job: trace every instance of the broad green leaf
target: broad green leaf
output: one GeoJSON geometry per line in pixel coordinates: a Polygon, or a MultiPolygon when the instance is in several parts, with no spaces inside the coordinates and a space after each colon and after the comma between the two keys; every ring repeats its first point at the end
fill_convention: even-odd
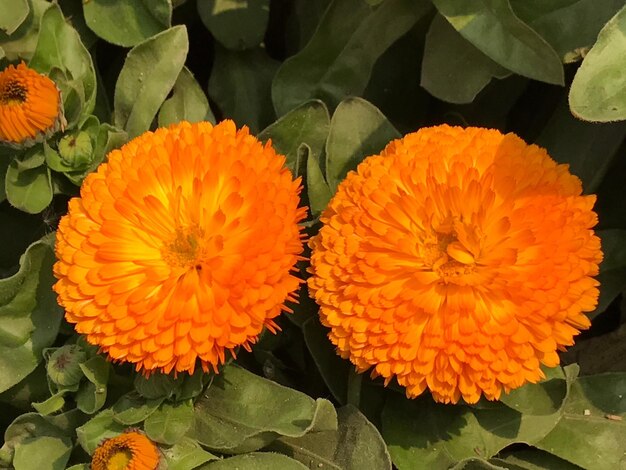
{"type": "Polygon", "coordinates": [[[436,15],[426,37],[420,84],[434,96],[445,101],[459,104],[472,102],[476,96],[493,78],[504,78],[509,72],[484,54],[456,31],[445,18],[440,15],[436,15]]]}
{"type": "Polygon", "coordinates": [[[194,416],[194,410],[191,400],[181,401],[183,402],[171,403],[164,403],[155,411],[148,416],[144,423],[144,429],[147,435],[154,441],[170,445],[176,444],[187,432],[192,427],[194,416]]]}
{"type": "Polygon", "coordinates": [[[186,470],[193,469],[209,461],[218,459],[218,457],[206,451],[196,443],[193,439],[183,438],[181,441],[162,451],[167,463],[167,470],[186,470]]]}
{"type": "Polygon", "coordinates": [[[48,387],[45,367],[41,363],[37,368],[21,381],[9,389],[0,394],[0,402],[9,404],[15,408],[25,412],[32,411],[33,403],[45,401],[50,395],[50,391],[48,387]]]}
{"type": "Polygon", "coordinates": [[[113,419],[121,424],[128,425],[133,425],[142,422],[154,412],[160,405],[165,398],[149,399],[145,399],[135,392],[131,392],[121,397],[113,406],[112,409],[114,413],[113,419]]]}
{"type": "Polygon", "coordinates": [[[370,103],[360,98],[349,98],[340,103],[332,117],[329,134],[326,144],[326,176],[330,188],[333,194],[338,185],[345,177],[349,171],[354,170],[365,157],[378,153],[391,141],[401,137],[399,133],[378,109],[370,103]]]}
{"type": "Polygon", "coordinates": [[[117,436],[126,430],[126,426],[120,424],[114,420],[114,412],[110,409],[106,409],[78,428],[76,431],[78,442],[87,453],[91,455],[102,440],[117,436]]]}
{"type": "Polygon", "coordinates": [[[64,394],[65,396],[66,391],[63,391],[56,393],[44,401],[39,403],[33,402],[32,407],[39,413],[44,416],[49,415],[55,413],[59,411],[64,407],[65,403],[64,394]]]}
{"type": "Polygon", "coordinates": [[[478,458],[469,458],[464,460],[449,468],[448,470],[523,470],[514,467],[510,468],[501,466],[494,463],[493,462],[478,458]]]}
{"type": "Polygon", "coordinates": [[[172,97],[167,99],[160,108],[158,116],[158,123],[159,127],[166,127],[172,124],[182,121],[194,122],[205,121],[215,123],[215,118],[209,106],[208,100],[202,89],[192,74],[187,67],[183,67],[174,85],[172,97]]]}
{"type": "Polygon", "coordinates": [[[336,417],[332,416],[334,410],[331,404],[325,400],[320,399],[316,401],[301,392],[285,387],[251,373],[237,366],[229,365],[216,377],[213,382],[195,403],[195,425],[191,437],[210,450],[232,453],[249,452],[263,447],[280,436],[299,437],[315,429],[322,430],[336,428],[336,417]]]}
{"type": "Polygon", "coordinates": [[[388,399],[383,412],[383,434],[394,463],[399,470],[414,469],[446,468],[463,460],[477,456],[490,458],[509,445],[518,442],[533,444],[539,441],[555,427],[561,418],[561,409],[575,370],[567,369],[565,377],[556,376],[534,388],[530,388],[517,397],[511,398],[510,407],[498,402],[487,402],[488,406],[472,407],[461,405],[452,406],[436,403],[428,396],[411,400],[398,396],[388,399]],[[521,403],[524,413],[516,410],[515,403],[521,403]],[[532,402],[536,396],[538,401],[536,407],[532,402]],[[560,380],[563,384],[553,383],[560,380]],[[532,401],[528,404],[526,398],[532,401]]]}
{"type": "Polygon", "coordinates": [[[545,40],[515,15],[508,0],[467,0],[460,2],[456,0],[432,0],[439,11],[460,34],[486,55],[502,66],[520,75],[549,83],[562,85],[564,80],[560,57],[545,40]]]}
{"type": "Polygon", "coordinates": [[[317,317],[312,317],[305,322],[302,327],[304,337],[307,347],[313,358],[321,375],[329,389],[340,404],[345,404],[347,401],[348,377],[351,366],[349,362],[340,358],[337,354],[334,347],[327,336],[328,330],[321,325],[317,317]]]}
{"type": "Polygon", "coordinates": [[[329,130],[330,117],[325,104],[317,99],[307,102],[285,115],[258,134],[258,138],[265,143],[269,138],[277,152],[286,156],[286,165],[295,176],[299,175],[299,169],[303,163],[298,160],[300,146],[304,143],[317,158],[321,157],[329,130]]]}
{"type": "MultiPolygon", "coordinates": [[[[0,29],[0,47],[7,60],[12,61],[16,61],[21,59],[28,60],[33,54],[37,45],[37,40],[40,28],[41,18],[43,14],[52,4],[47,0],[28,0],[30,11],[26,18],[17,29],[9,36],[0,29]]],[[[7,3],[12,4],[14,0],[5,0],[7,3]]]]}
{"type": "Polygon", "coordinates": [[[581,119],[596,122],[606,122],[622,120],[626,120],[626,76],[623,72],[626,67],[626,5],[604,27],[599,33],[597,41],[583,61],[573,80],[569,96],[570,107],[573,114],[581,119]]]}
{"type": "Polygon", "coordinates": [[[285,33],[285,47],[287,56],[293,55],[303,49],[313,35],[328,6],[332,0],[291,0],[291,7],[287,12],[288,15],[284,23],[285,33]]]}
{"type": "Polygon", "coordinates": [[[300,438],[291,438],[283,437],[273,443],[270,448],[285,454],[305,464],[310,468],[320,468],[342,470],[357,470],[368,468],[383,470],[392,468],[391,460],[384,441],[375,426],[357,409],[349,405],[337,410],[338,424],[338,430],[310,433],[300,438]]]}
{"type": "Polygon", "coordinates": [[[15,470],[64,470],[69,459],[72,448],[72,443],[70,439],[65,437],[38,436],[26,439],[16,448],[13,463],[15,470]]]}
{"type": "Polygon", "coordinates": [[[331,199],[333,194],[324,176],[321,166],[320,160],[310,151],[307,158],[307,189],[310,208],[313,218],[317,217],[325,208],[331,199]]]}
{"type": "Polygon", "coordinates": [[[198,0],[197,4],[198,12],[203,23],[216,39],[226,48],[232,50],[242,50],[257,47],[263,40],[268,23],[270,0],[198,0]]]}
{"type": "Polygon", "coordinates": [[[180,24],[156,35],[137,45],[129,51],[126,60],[116,83],[114,101],[114,123],[116,127],[125,129],[131,139],[149,129],[154,118],[175,83],[184,64],[189,46],[186,28],[180,24]]]}
{"type": "MultiPolygon", "coordinates": [[[[59,6],[54,4],[46,10],[41,19],[41,28],[38,38],[37,47],[29,64],[33,68],[42,73],[50,74],[55,68],[63,72],[72,80],[80,84],[84,98],[84,104],[81,110],[81,115],[88,115],[95,108],[96,86],[95,72],[91,56],[83,44],[77,31],[67,23],[59,6]]],[[[69,87],[64,86],[63,83],[57,83],[63,93],[69,92],[69,87]]]]}
{"type": "Polygon", "coordinates": [[[623,0],[510,0],[511,6],[519,18],[531,27],[551,45],[561,58],[564,63],[574,62],[580,60],[594,43],[599,32],[606,23],[624,4],[623,0]]]}
{"type": "Polygon", "coordinates": [[[230,51],[216,44],[215,49],[215,59],[208,87],[209,96],[214,100],[222,112],[223,116],[234,120],[238,127],[246,124],[254,135],[275,119],[271,103],[271,84],[279,63],[268,56],[264,48],[257,48],[239,52],[230,51]]]}
{"type": "Polygon", "coordinates": [[[152,374],[147,378],[140,374],[136,374],[134,382],[135,389],[143,398],[152,399],[169,398],[179,391],[181,386],[182,378],[177,379],[170,375],[169,375],[158,372],[153,374],[152,374]]]}
{"type": "Polygon", "coordinates": [[[600,274],[596,277],[600,284],[600,295],[596,309],[588,315],[592,318],[605,311],[609,305],[626,287],[626,230],[617,229],[599,230],[597,234],[601,239],[604,258],[600,266],[600,274]]]}
{"type": "Polygon", "coordinates": [[[84,10],[82,1],[70,0],[57,0],[68,22],[79,34],[83,43],[87,49],[91,49],[98,39],[98,37],[86,24],[84,14],[84,10]]]}
{"type": "Polygon", "coordinates": [[[172,6],[170,0],[136,0],[132,1],[118,0],[88,0],[83,3],[85,20],[90,29],[100,37],[107,41],[120,46],[131,47],[170,27],[172,12],[172,6]]]}
{"type": "Polygon", "coordinates": [[[549,453],[535,448],[530,448],[513,451],[504,455],[500,458],[492,459],[494,463],[498,464],[507,469],[518,470],[551,470],[555,469],[562,470],[581,470],[581,467],[578,466],[549,453]]]}
{"type": "Polygon", "coordinates": [[[42,350],[50,345],[56,338],[63,312],[56,302],[56,296],[52,289],[52,285],[55,281],[52,274],[52,265],[55,260],[53,250],[53,236],[47,236],[29,246],[20,261],[20,270],[13,276],[0,280],[0,371],[0,391],[5,391],[25,378],[42,361],[42,350]]]}
{"type": "Polygon", "coordinates": [[[107,385],[110,369],[110,364],[101,356],[96,356],[79,365],[87,380],[82,383],[76,396],[77,408],[87,414],[92,414],[100,410],[106,401],[107,393],[107,385]]]}
{"type": "Polygon", "coordinates": [[[304,465],[299,462],[284,455],[264,452],[255,452],[242,455],[236,456],[209,463],[198,468],[197,470],[267,470],[271,469],[282,470],[309,470],[309,467],[304,465]]]}
{"type": "Polygon", "coordinates": [[[626,420],[626,373],[610,373],[594,376],[580,377],[573,383],[563,408],[563,415],[557,426],[545,437],[534,445],[539,448],[558,456],[582,467],[597,470],[611,470],[622,468],[626,460],[626,420]]]}
{"type": "Polygon", "coordinates": [[[618,150],[626,135],[626,122],[614,123],[594,124],[581,121],[573,117],[570,112],[566,99],[560,102],[552,116],[537,139],[536,144],[546,148],[553,159],[560,163],[568,164],[571,173],[581,178],[585,193],[595,193],[609,168],[612,161],[618,154],[618,150]]]}
{"type": "Polygon", "coordinates": [[[0,29],[5,31],[9,35],[15,32],[28,16],[30,8],[27,0],[0,0],[0,29]]]}
{"type": "MultiPolygon", "coordinates": [[[[30,214],[36,214],[41,212],[52,202],[53,192],[49,167],[43,165],[30,169],[20,169],[20,158],[16,158],[10,164],[6,174],[5,180],[6,196],[11,205],[30,214]]],[[[43,156],[43,149],[38,147],[38,148],[43,156]]]]}
{"type": "Polygon", "coordinates": [[[393,43],[410,29],[430,8],[429,4],[422,0],[388,0],[377,7],[371,7],[362,0],[334,0],[330,5],[312,39],[302,51],[285,61],[279,69],[272,85],[272,98],[276,112],[280,117],[303,102],[312,99],[321,99],[332,109],[342,100],[348,96],[361,94],[365,89],[376,61],[393,43]]]}

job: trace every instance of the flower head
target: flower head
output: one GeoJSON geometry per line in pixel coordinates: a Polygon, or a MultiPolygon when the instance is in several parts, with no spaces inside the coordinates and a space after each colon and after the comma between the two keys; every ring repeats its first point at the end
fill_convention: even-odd
{"type": "Polygon", "coordinates": [[[573,343],[573,337],[591,324],[584,313],[594,309],[598,295],[596,276],[602,256],[599,239],[592,230],[598,219],[592,209],[596,196],[582,196],[581,180],[569,173],[567,165],[557,165],[542,148],[524,143],[518,136],[485,129],[443,126],[423,129],[391,143],[378,155],[369,157],[347,176],[321,218],[324,226],[310,244],[313,249],[309,290],[320,306],[321,322],[330,328],[329,336],[343,358],[349,358],[361,372],[374,366],[373,375],[383,376],[387,382],[395,376],[410,398],[419,395],[428,387],[436,401],[456,403],[461,396],[467,403],[475,403],[483,393],[490,400],[498,399],[501,393],[542,379],[541,363],[551,367],[560,364],[556,350],[573,343]]]}
{"type": "Polygon", "coordinates": [[[65,123],[63,116],[60,92],[52,80],[21,63],[16,66],[10,65],[0,73],[0,143],[12,145],[30,145],[62,128],[65,123]]]}
{"type": "Polygon", "coordinates": [[[97,447],[92,457],[91,470],[156,470],[159,464],[160,457],[158,449],[151,440],[147,438],[144,434],[134,431],[130,431],[106,440],[97,447]]]}
{"type": "Polygon", "coordinates": [[[293,180],[282,156],[276,154],[270,144],[263,145],[245,129],[237,130],[230,120],[216,126],[206,123],[190,124],[185,122],[141,135],[108,156],[108,162],[86,178],[81,189],[81,197],[70,200],[68,213],[60,222],[56,238],[55,290],[69,322],[93,344],[97,345],[113,359],[134,363],[137,370],[193,373],[197,358],[205,370],[225,362],[225,351],[253,344],[264,327],[274,331],[277,327],[273,319],[279,315],[301,282],[292,272],[303,248],[299,222],[305,215],[306,208],[299,208],[300,180],[293,180]]]}

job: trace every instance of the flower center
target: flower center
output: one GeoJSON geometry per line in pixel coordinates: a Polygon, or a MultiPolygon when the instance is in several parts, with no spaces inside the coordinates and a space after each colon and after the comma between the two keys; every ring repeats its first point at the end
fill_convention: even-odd
{"type": "Polygon", "coordinates": [[[106,466],[106,470],[126,470],[133,457],[132,452],[128,449],[122,449],[115,451],[108,460],[106,466]]]}
{"type": "Polygon", "coordinates": [[[472,253],[459,239],[458,234],[454,227],[457,224],[449,223],[444,223],[436,228],[423,240],[422,249],[422,255],[425,265],[429,267],[432,271],[438,274],[441,280],[445,283],[463,283],[462,276],[468,275],[474,273],[476,269],[476,261],[472,253]]]}
{"type": "Polygon", "coordinates": [[[14,80],[9,80],[0,90],[0,104],[6,105],[15,104],[20,104],[26,102],[27,92],[27,88],[23,84],[18,81],[14,80]]]}
{"type": "Polygon", "coordinates": [[[164,261],[172,267],[191,267],[193,266],[200,267],[202,255],[203,230],[196,226],[184,228],[177,228],[174,236],[172,240],[164,245],[161,251],[164,261]]]}

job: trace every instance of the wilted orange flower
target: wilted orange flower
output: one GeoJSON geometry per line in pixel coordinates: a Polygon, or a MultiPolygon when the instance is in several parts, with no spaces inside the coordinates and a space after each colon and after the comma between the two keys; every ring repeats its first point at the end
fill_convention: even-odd
{"type": "Polygon", "coordinates": [[[216,126],[206,123],[190,124],[186,122],[143,134],[108,156],[108,162],[86,178],[81,189],[81,197],[70,200],[69,212],[60,222],[56,239],[55,290],[69,322],[93,344],[97,345],[113,359],[135,363],[137,370],[186,371],[193,373],[198,358],[205,371],[225,361],[225,351],[241,346],[248,349],[265,326],[273,332],[277,327],[273,319],[279,315],[301,282],[292,272],[303,248],[299,222],[305,215],[306,208],[299,208],[300,179],[293,180],[282,155],[277,155],[270,144],[263,145],[244,128],[238,131],[232,121],[224,121],[216,126]]]}
{"type": "Polygon", "coordinates": [[[63,117],[60,93],[52,80],[21,63],[17,67],[10,65],[0,73],[0,143],[13,144],[30,144],[41,138],[48,136],[63,127],[65,122],[63,117]]]}
{"type": "Polygon", "coordinates": [[[106,440],[96,448],[92,457],[91,470],[157,470],[160,458],[158,448],[143,434],[135,431],[131,431],[106,440]]]}
{"type": "Polygon", "coordinates": [[[593,279],[602,258],[599,239],[592,230],[598,219],[592,209],[596,196],[581,196],[581,181],[569,173],[567,165],[557,165],[542,148],[524,143],[518,136],[485,129],[443,126],[423,129],[391,143],[380,155],[369,157],[347,176],[321,218],[324,226],[310,244],[312,248],[310,291],[321,307],[321,322],[332,329],[328,335],[342,357],[350,359],[360,372],[374,366],[373,375],[397,379],[411,398],[429,388],[435,400],[454,404],[461,396],[467,403],[476,403],[483,392],[487,399],[499,399],[500,393],[543,378],[540,363],[550,367],[560,364],[556,351],[573,344],[573,337],[591,324],[584,313],[595,309],[599,283],[593,279]]]}

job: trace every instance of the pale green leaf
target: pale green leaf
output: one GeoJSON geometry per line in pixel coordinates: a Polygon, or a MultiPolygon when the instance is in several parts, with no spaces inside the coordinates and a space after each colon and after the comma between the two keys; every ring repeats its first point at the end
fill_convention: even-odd
{"type": "Polygon", "coordinates": [[[3,30],[10,35],[15,32],[28,16],[30,8],[27,0],[0,0],[0,29],[3,30]]]}
{"type": "Polygon", "coordinates": [[[182,402],[172,403],[164,403],[155,411],[148,416],[144,423],[144,429],[148,436],[154,441],[170,445],[177,443],[182,438],[192,425],[194,416],[194,410],[190,399],[182,402]]]}
{"type": "Polygon", "coordinates": [[[159,110],[158,119],[158,123],[159,127],[166,127],[172,124],[184,121],[193,122],[208,121],[215,124],[215,118],[211,111],[207,97],[193,75],[187,67],[183,67],[174,85],[172,96],[165,101],[159,110]]]}
{"type": "Polygon", "coordinates": [[[28,438],[16,447],[13,463],[15,470],[64,470],[69,459],[72,448],[72,442],[67,438],[60,438],[48,436],[37,436],[39,437],[28,438]]]}
{"type": "Polygon", "coordinates": [[[283,115],[303,102],[312,99],[321,99],[332,109],[343,99],[352,95],[360,95],[365,89],[372,73],[372,69],[378,58],[399,38],[405,33],[424,15],[429,11],[430,5],[422,0],[388,0],[377,7],[370,6],[362,0],[335,0],[330,5],[312,39],[302,51],[285,61],[279,69],[272,85],[272,99],[278,115],[283,115]]]}
{"type": "Polygon", "coordinates": [[[563,69],[559,56],[545,40],[515,15],[508,0],[432,0],[439,11],[460,34],[486,55],[502,66],[520,75],[553,84],[564,84],[563,69]]]}
{"type": "Polygon", "coordinates": [[[137,45],[129,52],[116,84],[114,100],[114,122],[116,127],[125,129],[131,139],[149,129],[156,114],[174,85],[185,62],[189,45],[185,26],[176,26],[154,36],[147,40],[137,45]]]}
{"type": "Polygon", "coordinates": [[[170,0],[135,0],[131,1],[121,0],[89,0],[83,2],[85,20],[90,29],[100,37],[107,41],[120,46],[131,47],[170,27],[172,12],[172,6],[170,0]]]}
{"type": "Polygon", "coordinates": [[[203,23],[216,39],[227,49],[238,50],[253,48],[261,44],[268,24],[270,0],[198,0],[197,4],[198,12],[203,23]]]}
{"type": "Polygon", "coordinates": [[[281,454],[269,453],[258,453],[254,452],[243,455],[236,456],[209,463],[196,470],[268,470],[272,469],[281,470],[309,470],[309,467],[305,466],[299,462],[281,454]]]}
{"type": "Polygon", "coordinates": [[[570,90],[569,99],[570,107],[573,114],[581,119],[596,122],[606,122],[622,120],[626,120],[626,75],[624,71],[626,67],[626,5],[606,25],[600,32],[597,41],[587,55],[575,76],[570,90]]]}

